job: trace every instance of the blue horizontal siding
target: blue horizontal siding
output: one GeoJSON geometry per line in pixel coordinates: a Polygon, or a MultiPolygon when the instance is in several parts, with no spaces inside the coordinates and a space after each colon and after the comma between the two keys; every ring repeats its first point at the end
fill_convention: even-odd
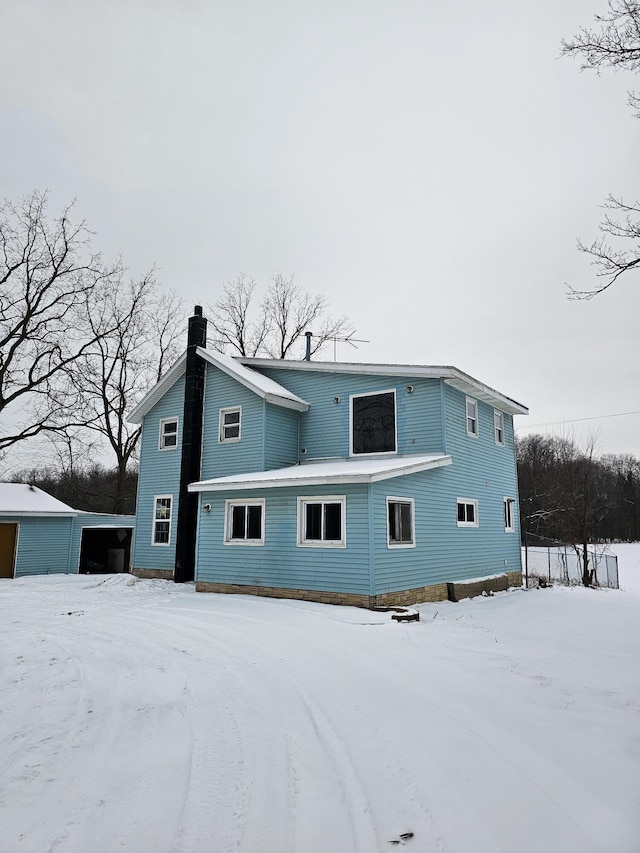
{"type": "Polygon", "coordinates": [[[77,571],[77,565],[71,570],[69,562],[73,517],[22,517],[0,517],[0,522],[18,523],[18,537],[15,567],[15,577],[21,577],[46,574],[63,574],[77,571]]]}
{"type": "Polygon", "coordinates": [[[302,491],[286,488],[225,492],[202,493],[201,502],[212,504],[210,513],[200,513],[196,577],[197,581],[250,585],[257,585],[312,590],[369,594],[369,547],[367,486],[326,487],[315,487],[302,491]],[[297,547],[297,495],[305,496],[346,495],[347,548],[297,547]],[[249,499],[265,497],[265,544],[260,546],[227,545],[223,544],[225,508],[225,499],[249,499]]]}
{"type": "Polygon", "coordinates": [[[305,449],[304,459],[317,458],[347,457],[349,453],[350,395],[395,389],[397,410],[397,452],[401,454],[440,452],[443,448],[440,390],[440,380],[416,378],[409,375],[402,377],[379,376],[271,368],[258,369],[310,403],[310,411],[300,414],[300,447],[305,449]],[[413,386],[413,393],[406,393],[407,386],[413,386]]]}

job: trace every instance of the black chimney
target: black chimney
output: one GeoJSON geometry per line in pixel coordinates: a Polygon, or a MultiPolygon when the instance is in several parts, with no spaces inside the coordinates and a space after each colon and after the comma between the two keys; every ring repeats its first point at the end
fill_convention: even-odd
{"type": "Polygon", "coordinates": [[[182,449],[177,524],[174,578],[176,583],[187,582],[194,580],[198,496],[188,492],[188,485],[200,478],[200,470],[202,443],[205,373],[206,369],[204,360],[197,354],[197,347],[206,347],[207,320],[203,316],[201,306],[195,305],[193,316],[189,318],[185,381],[184,406],[182,424],[182,449]]]}
{"type": "Polygon", "coordinates": [[[305,333],[306,341],[306,345],[305,360],[310,362],[311,358],[311,341],[313,336],[313,332],[307,331],[305,333]]]}

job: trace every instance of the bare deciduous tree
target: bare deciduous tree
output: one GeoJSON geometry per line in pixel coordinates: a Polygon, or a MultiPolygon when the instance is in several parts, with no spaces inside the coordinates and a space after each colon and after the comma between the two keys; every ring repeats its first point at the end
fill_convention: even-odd
{"type": "Polygon", "coordinates": [[[311,354],[317,354],[328,341],[337,338],[346,338],[354,332],[350,319],[344,316],[333,318],[328,313],[329,306],[325,297],[308,293],[295,282],[293,275],[287,276],[277,273],[273,277],[262,301],[259,305],[256,294],[257,282],[243,275],[225,283],[222,296],[217,303],[209,308],[210,322],[218,337],[214,344],[223,349],[231,348],[233,353],[248,357],[263,356],[276,359],[299,358],[303,356],[300,346],[304,339],[305,331],[313,331],[311,354]]]}
{"type": "Polygon", "coordinates": [[[69,374],[76,393],[77,409],[63,424],[66,437],[73,429],[76,438],[86,442],[91,434],[97,436],[98,444],[106,444],[116,458],[116,495],[113,511],[123,512],[128,468],[136,455],[141,430],[126,421],[128,412],[156,382],[179,353],[184,327],[181,301],[175,293],[162,293],[151,271],[139,281],[118,281],[105,297],[101,311],[88,317],[89,329],[95,343],[69,374]]]}
{"type": "Polygon", "coordinates": [[[69,371],[81,361],[109,327],[104,324],[93,334],[87,335],[86,319],[90,306],[99,312],[102,299],[121,275],[121,264],[107,265],[90,247],[91,235],[84,222],[74,223],[71,219],[71,205],[64,209],[57,218],[50,221],[47,214],[47,194],[35,191],[17,203],[6,200],[0,207],[0,417],[3,421],[0,436],[0,451],[41,433],[58,429],[65,412],[73,411],[75,404],[72,387],[69,382],[69,371]]]}
{"type": "MultiPolygon", "coordinates": [[[[608,67],[627,70],[636,73],[640,73],[640,0],[609,0],[607,14],[596,16],[597,30],[582,28],[572,40],[563,40],[561,47],[562,55],[580,58],[582,69],[598,70],[608,67]]],[[[577,242],[579,250],[590,256],[598,277],[604,280],[595,287],[586,291],[569,288],[568,295],[574,299],[589,299],[607,289],[623,274],[632,270],[640,270],[640,200],[630,203],[617,196],[609,195],[604,205],[607,212],[600,225],[601,237],[590,243],[577,242]],[[618,248],[618,239],[624,241],[624,248],[618,248]],[[628,240],[633,244],[628,247],[628,240]]],[[[640,118],[640,97],[639,93],[629,92],[629,103],[636,111],[636,116],[640,118]]]]}

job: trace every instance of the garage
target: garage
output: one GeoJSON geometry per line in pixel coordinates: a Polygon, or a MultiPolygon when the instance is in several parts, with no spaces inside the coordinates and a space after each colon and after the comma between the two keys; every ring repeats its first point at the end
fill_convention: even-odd
{"type": "Polygon", "coordinates": [[[133,527],[120,526],[88,527],[82,526],[79,571],[83,574],[96,574],[130,572],[130,559],[133,534],[133,527]]]}

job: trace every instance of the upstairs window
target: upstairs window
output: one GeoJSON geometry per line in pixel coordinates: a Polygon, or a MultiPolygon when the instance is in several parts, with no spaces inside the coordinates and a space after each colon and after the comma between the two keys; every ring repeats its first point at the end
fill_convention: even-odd
{"type": "Polygon", "coordinates": [[[172,495],[163,495],[154,497],[154,513],[152,539],[152,545],[163,545],[168,546],[170,543],[170,538],[172,507],[172,495]]]}
{"type": "Polygon", "coordinates": [[[479,527],[478,514],[478,504],[477,500],[469,499],[463,499],[457,498],[457,527],[479,527]]]}
{"type": "Polygon", "coordinates": [[[514,532],[515,530],[514,514],[515,510],[515,499],[511,498],[504,498],[503,505],[504,503],[504,524],[505,532],[514,532]]]}
{"type": "Polygon", "coordinates": [[[494,410],[494,432],[496,445],[504,446],[504,415],[501,411],[494,410]]]}
{"type": "Polygon", "coordinates": [[[219,421],[219,442],[224,443],[239,442],[241,438],[241,407],[234,407],[232,408],[225,408],[220,410],[219,421]]]}
{"type": "Polygon", "coordinates": [[[233,500],[227,500],[225,506],[226,519],[225,524],[225,544],[248,544],[259,545],[264,544],[264,500],[251,501],[233,500]]]}
{"type": "Polygon", "coordinates": [[[479,430],[478,429],[478,404],[476,400],[471,398],[466,398],[466,425],[467,435],[474,437],[478,437],[479,430]]]}
{"type": "Polygon", "coordinates": [[[387,497],[387,541],[388,547],[411,547],[415,545],[414,521],[414,499],[387,497]]]}
{"type": "Polygon", "coordinates": [[[159,444],[159,450],[172,450],[177,448],[178,426],[178,418],[168,418],[160,421],[159,444]]]}
{"type": "Polygon", "coordinates": [[[379,393],[357,395],[351,396],[351,452],[354,456],[358,454],[391,453],[396,452],[396,406],[395,389],[379,393]]]}
{"type": "Polygon", "coordinates": [[[342,547],[346,546],[345,527],[345,514],[346,498],[342,496],[332,497],[321,498],[298,498],[298,546],[342,547]]]}

